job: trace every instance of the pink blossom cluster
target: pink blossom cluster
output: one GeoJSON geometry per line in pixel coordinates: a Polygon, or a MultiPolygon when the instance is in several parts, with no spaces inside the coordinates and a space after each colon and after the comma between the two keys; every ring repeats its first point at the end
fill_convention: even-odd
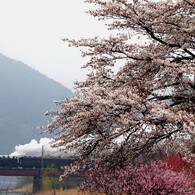
{"type": "Polygon", "coordinates": [[[192,178],[188,177],[181,173],[175,172],[165,163],[161,161],[154,161],[148,164],[142,164],[137,167],[130,166],[130,165],[123,168],[116,168],[115,170],[109,169],[103,167],[99,167],[90,171],[87,179],[82,185],[82,189],[89,190],[93,194],[98,193],[102,193],[112,195],[173,195],[195,195],[195,189],[191,186],[192,178]]]}

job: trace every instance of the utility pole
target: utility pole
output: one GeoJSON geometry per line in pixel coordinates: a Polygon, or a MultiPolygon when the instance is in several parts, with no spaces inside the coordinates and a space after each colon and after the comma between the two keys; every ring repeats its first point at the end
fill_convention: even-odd
{"type": "Polygon", "coordinates": [[[40,186],[42,190],[43,181],[43,177],[44,167],[44,146],[42,145],[41,159],[41,169],[40,182],[40,186]]]}
{"type": "Polygon", "coordinates": [[[43,172],[44,164],[43,160],[44,154],[44,146],[42,144],[42,149],[41,162],[41,172],[43,172]]]}

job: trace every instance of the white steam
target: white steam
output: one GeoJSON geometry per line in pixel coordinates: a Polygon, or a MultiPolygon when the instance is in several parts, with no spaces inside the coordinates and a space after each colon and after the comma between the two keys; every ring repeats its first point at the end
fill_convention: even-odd
{"type": "Polygon", "coordinates": [[[48,138],[41,138],[38,143],[35,139],[33,139],[28,143],[23,145],[19,145],[15,146],[15,151],[8,156],[12,157],[29,156],[41,156],[42,154],[42,146],[43,148],[44,155],[58,156],[62,156],[65,155],[65,152],[60,151],[60,149],[58,148],[52,148],[50,145],[52,139],[48,138]]]}

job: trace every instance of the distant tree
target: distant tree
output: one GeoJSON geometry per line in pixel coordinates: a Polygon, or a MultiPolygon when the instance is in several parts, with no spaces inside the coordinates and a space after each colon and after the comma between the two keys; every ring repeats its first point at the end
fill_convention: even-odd
{"type": "Polygon", "coordinates": [[[54,148],[64,146],[64,150],[72,150],[78,154],[78,162],[65,170],[66,174],[82,168],[93,160],[94,166],[101,164],[109,166],[124,166],[159,147],[179,150],[180,154],[188,156],[192,155],[195,141],[195,40],[195,0],[180,0],[176,1],[168,0],[158,1],[140,0],[132,2],[131,0],[85,0],[91,4],[95,4],[97,9],[89,11],[91,15],[101,20],[109,20],[108,29],[114,32],[109,38],[99,38],[99,37],[76,40],[64,39],[70,46],[83,47],[82,56],[90,60],[83,67],[90,70],[86,81],[76,83],[76,93],[75,97],[57,102],[62,107],[58,112],[53,111],[49,113],[53,120],[47,125],[47,131],[60,133],[53,144],[54,148]]]}
{"type": "Polygon", "coordinates": [[[156,161],[149,164],[141,165],[137,167],[127,166],[122,169],[118,168],[113,171],[113,169],[108,169],[104,167],[100,167],[89,172],[89,176],[82,186],[82,189],[89,191],[93,194],[124,195],[163,195],[167,194],[174,195],[192,195],[195,193],[195,189],[192,186],[192,178],[188,177],[181,173],[175,172],[165,163],[161,161],[156,161]]]}
{"type": "Polygon", "coordinates": [[[51,190],[53,195],[55,195],[57,189],[74,189],[79,187],[81,183],[82,182],[84,181],[83,177],[68,177],[65,179],[61,181],[60,179],[59,181],[59,177],[55,177],[59,175],[59,169],[52,165],[53,166],[48,167],[44,170],[43,181],[42,179],[43,190],[46,191],[51,190]]]}
{"type": "Polygon", "coordinates": [[[53,195],[57,194],[56,193],[56,189],[59,189],[60,187],[60,182],[58,177],[55,176],[58,175],[59,169],[54,166],[53,165],[51,166],[46,168],[45,171],[46,174],[43,176],[42,181],[43,190],[52,190],[53,195]],[[54,176],[51,176],[52,175],[54,176]]]}

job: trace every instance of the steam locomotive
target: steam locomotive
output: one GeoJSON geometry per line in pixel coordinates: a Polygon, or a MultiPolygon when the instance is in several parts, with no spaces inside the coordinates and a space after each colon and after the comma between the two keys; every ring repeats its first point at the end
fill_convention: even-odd
{"type": "Polygon", "coordinates": [[[71,159],[57,158],[50,158],[32,157],[8,157],[2,156],[4,157],[0,157],[0,168],[43,168],[41,167],[45,168],[53,166],[57,168],[64,167],[62,166],[67,166],[74,162],[76,160],[69,158],[71,159]]]}

